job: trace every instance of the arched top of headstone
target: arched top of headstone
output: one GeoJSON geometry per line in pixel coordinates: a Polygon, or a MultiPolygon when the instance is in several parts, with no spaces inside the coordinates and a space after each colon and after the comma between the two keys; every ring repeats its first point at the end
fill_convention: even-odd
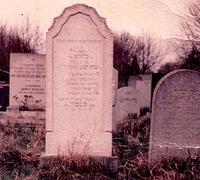
{"type": "Polygon", "coordinates": [[[102,36],[107,37],[111,36],[112,38],[112,33],[108,26],[107,27],[106,19],[100,16],[95,9],[95,8],[87,6],[88,5],[82,4],[75,4],[71,6],[64,9],[62,13],[57,17],[54,18],[52,26],[49,28],[47,34],[51,35],[52,37],[57,35],[61,29],[63,25],[67,22],[70,17],[79,13],[89,16],[92,21],[97,27],[99,31],[102,36]]]}
{"type": "Polygon", "coordinates": [[[169,73],[163,77],[161,79],[157,84],[154,90],[153,97],[153,101],[154,103],[154,98],[155,98],[157,93],[159,89],[165,81],[170,79],[171,78],[175,76],[173,75],[186,74],[192,74],[190,73],[195,74],[200,77],[200,72],[192,70],[186,69],[179,69],[181,70],[176,70],[169,73]]]}
{"type": "Polygon", "coordinates": [[[119,92],[129,92],[137,90],[136,89],[132,87],[124,86],[126,87],[122,87],[117,90],[119,92]]]}
{"type": "Polygon", "coordinates": [[[137,92],[137,90],[136,89],[132,87],[129,87],[125,86],[127,87],[122,87],[118,89],[117,90],[116,95],[118,98],[121,97],[132,96],[136,96],[137,92]]]}

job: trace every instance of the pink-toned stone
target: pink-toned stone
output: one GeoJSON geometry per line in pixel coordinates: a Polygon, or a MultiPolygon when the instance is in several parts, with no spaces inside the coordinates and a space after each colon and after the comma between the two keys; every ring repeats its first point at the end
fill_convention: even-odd
{"type": "Polygon", "coordinates": [[[150,109],[151,105],[151,96],[152,80],[152,75],[139,75],[137,80],[136,83],[136,88],[138,91],[138,102],[139,108],[144,107],[149,107],[150,109]]]}
{"type": "Polygon", "coordinates": [[[44,109],[45,107],[45,73],[45,56],[43,55],[31,54],[15,53],[11,53],[10,56],[10,79],[9,106],[12,107],[18,107],[18,108],[23,105],[24,102],[25,104],[31,108],[40,109],[44,109]],[[24,97],[27,96],[28,98],[24,97]]]}
{"type": "Polygon", "coordinates": [[[113,92],[112,97],[113,97],[112,101],[113,105],[114,106],[116,102],[116,92],[118,88],[118,72],[114,67],[113,69],[113,80],[112,84],[113,92]]]}
{"type": "Polygon", "coordinates": [[[75,153],[96,156],[101,156],[110,157],[112,154],[112,85],[113,59],[113,37],[105,22],[104,18],[100,17],[94,9],[85,5],[77,4],[65,9],[61,15],[54,19],[54,23],[47,33],[47,50],[46,55],[47,81],[46,130],[46,155],[55,155],[59,154],[70,155],[70,153],[75,153]]]}
{"type": "Polygon", "coordinates": [[[116,103],[113,109],[113,120],[115,124],[114,127],[119,123],[125,120],[127,120],[128,114],[132,114],[134,113],[139,114],[140,107],[139,106],[138,90],[135,89],[137,88],[127,87],[123,87],[118,89],[117,88],[116,95],[116,103]]]}
{"type": "Polygon", "coordinates": [[[149,107],[150,109],[151,103],[151,96],[152,80],[152,75],[139,75],[135,76],[131,76],[129,77],[128,86],[131,87],[135,88],[137,90],[138,96],[137,94],[138,104],[139,108],[144,107],[149,107]]]}

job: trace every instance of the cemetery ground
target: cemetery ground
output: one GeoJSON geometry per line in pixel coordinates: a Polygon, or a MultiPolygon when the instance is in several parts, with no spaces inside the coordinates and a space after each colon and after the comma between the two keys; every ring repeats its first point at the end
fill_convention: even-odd
{"type": "Polygon", "coordinates": [[[116,172],[111,171],[94,160],[88,158],[83,154],[75,155],[71,150],[71,155],[67,157],[60,156],[52,163],[48,163],[43,166],[40,166],[40,157],[45,147],[45,128],[42,126],[37,126],[33,124],[22,126],[10,124],[1,124],[0,127],[0,179],[69,179],[199,179],[200,175],[200,160],[196,157],[190,157],[185,161],[176,159],[172,159],[168,161],[163,161],[160,163],[155,163],[150,166],[148,164],[148,151],[150,127],[150,116],[148,115],[138,117],[133,114],[127,118],[125,122],[118,124],[116,132],[113,132],[113,154],[118,156],[118,167],[116,172]]]}

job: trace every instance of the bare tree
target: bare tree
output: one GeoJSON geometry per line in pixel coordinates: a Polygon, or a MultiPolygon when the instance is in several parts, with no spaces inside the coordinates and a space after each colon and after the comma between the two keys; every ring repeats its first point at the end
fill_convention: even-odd
{"type": "Polygon", "coordinates": [[[8,82],[9,78],[9,61],[10,53],[38,53],[43,47],[43,42],[41,38],[40,33],[38,28],[33,28],[30,23],[28,19],[26,19],[26,21],[22,27],[21,28],[13,27],[8,28],[6,25],[0,25],[0,81],[4,80],[8,82]]]}
{"type": "Polygon", "coordinates": [[[172,71],[177,70],[181,68],[181,66],[180,62],[169,62],[167,63],[166,63],[161,66],[160,67],[157,73],[163,76],[172,71]]]}
{"type": "Polygon", "coordinates": [[[129,75],[133,73],[134,74],[138,74],[139,72],[139,66],[137,62],[137,58],[136,51],[138,43],[138,40],[134,38],[129,33],[123,32],[123,33],[114,35],[114,67],[118,70],[119,74],[119,81],[126,84],[128,80],[129,75]],[[133,65],[135,65],[133,69],[131,69],[131,65],[135,64],[133,65]],[[131,72],[131,70],[133,71],[135,72],[131,72]]]}
{"type": "Polygon", "coordinates": [[[189,11],[189,15],[186,19],[185,23],[183,25],[183,30],[186,35],[188,39],[189,40],[185,43],[181,45],[181,53],[179,56],[179,57],[182,61],[181,69],[182,68],[191,69],[195,70],[200,71],[200,1],[199,1],[191,5],[189,11]]]}
{"type": "Polygon", "coordinates": [[[195,43],[196,46],[196,43],[194,42],[198,42],[199,45],[200,41],[200,1],[197,2],[192,4],[190,8],[189,9],[189,15],[184,24],[183,25],[184,30],[186,35],[187,35],[188,39],[191,40],[191,43],[195,43]]]}
{"type": "Polygon", "coordinates": [[[140,74],[148,74],[152,73],[154,66],[159,64],[161,59],[163,56],[160,49],[158,48],[156,42],[149,36],[151,35],[145,35],[140,37],[139,38],[139,42],[137,52],[137,59],[139,64],[140,70],[140,74]]]}
{"type": "Polygon", "coordinates": [[[136,37],[132,36],[128,33],[124,32],[120,34],[115,34],[114,39],[114,66],[119,72],[119,80],[122,84],[127,85],[129,75],[147,74],[151,74],[153,66],[156,64],[161,57],[161,52],[157,49],[156,44],[150,36],[144,35],[146,36],[136,37]]]}

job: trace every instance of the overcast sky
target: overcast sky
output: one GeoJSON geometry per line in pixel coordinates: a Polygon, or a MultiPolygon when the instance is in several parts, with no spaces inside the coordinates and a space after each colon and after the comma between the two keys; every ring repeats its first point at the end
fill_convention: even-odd
{"type": "Polygon", "coordinates": [[[183,20],[189,6],[192,0],[0,0],[0,22],[7,22],[8,25],[15,24],[20,24],[24,18],[28,16],[31,22],[33,22],[34,26],[39,26],[41,31],[46,32],[53,22],[53,18],[61,14],[64,8],[71,5],[75,3],[83,3],[94,7],[100,15],[106,18],[108,26],[114,31],[126,31],[132,34],[141,34],[147,32],[154,36],[165,38],[174,37],[182,37],[180,25],[183,20]]]}

